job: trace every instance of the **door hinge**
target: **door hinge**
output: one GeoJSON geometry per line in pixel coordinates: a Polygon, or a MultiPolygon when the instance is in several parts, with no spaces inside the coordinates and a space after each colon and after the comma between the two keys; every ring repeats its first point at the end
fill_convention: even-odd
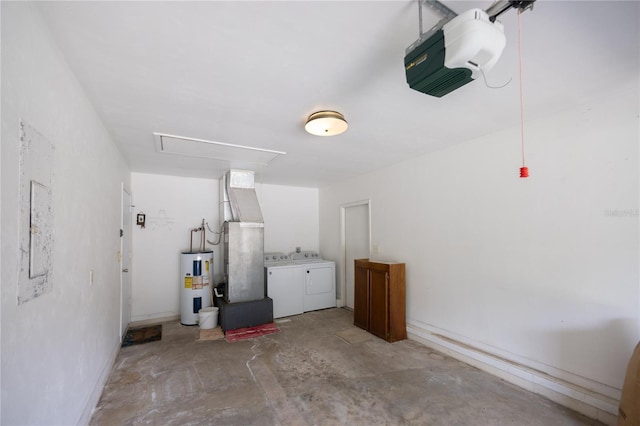
{"type": "Polygon", "coordinates": [[[120,229],[120,237],[123,237],[123,229],[120,229]]]}

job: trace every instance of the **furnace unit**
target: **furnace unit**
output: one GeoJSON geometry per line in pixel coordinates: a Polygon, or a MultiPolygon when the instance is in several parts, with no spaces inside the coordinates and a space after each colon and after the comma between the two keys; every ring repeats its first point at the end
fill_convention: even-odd
{"type": "Polygon", "coordinates": [[[220,309],[220,322],[224,331],[269,323],[273,321],[273,309],[272,300],[267,297],[263,270],[264,238],[264,224],[254,187],[254,172],[242,170],[231,170],[222,177],[220,186],[221,198],[220,214],[223,221],[224,243],[223,253],[224,285],[223,297],[218,297],[216,303],[220,309]]]}

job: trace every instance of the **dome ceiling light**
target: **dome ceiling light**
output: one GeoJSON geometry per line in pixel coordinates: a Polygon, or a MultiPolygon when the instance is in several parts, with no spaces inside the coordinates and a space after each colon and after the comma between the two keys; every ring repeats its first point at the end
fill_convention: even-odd
{"type": "Polygon", "coordinates": [[[334,136],[342,133],[347,130],[348,125],[343,115],[335,111],[319,111],[310,115],[305,125],[305,129],[308,133],[319,136],[334,136]]]}

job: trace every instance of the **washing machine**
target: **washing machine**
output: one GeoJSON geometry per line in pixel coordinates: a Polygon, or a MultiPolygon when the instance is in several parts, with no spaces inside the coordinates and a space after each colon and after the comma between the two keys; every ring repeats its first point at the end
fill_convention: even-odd
{"type": "Polygon", "coordinates": [[[265,253],[264,259],[265,279],[266,290],[267,296],[273,300],[273,318],[280,318],[300,314],[304,312],[304,277],[302,268],[298,265],[292,263],[289,255],[282,253],[265,253]]]}

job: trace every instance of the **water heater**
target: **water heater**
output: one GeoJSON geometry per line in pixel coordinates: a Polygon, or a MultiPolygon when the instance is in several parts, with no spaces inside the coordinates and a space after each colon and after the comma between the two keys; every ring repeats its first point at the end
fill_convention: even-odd
{"type": "Polygon", "coordinates": [[[213,274],[213,251],[199,251],[195,252],[181,252],[181,279],[180,283],[181,291],[181,324],[186,325],[198,325],[198,312],[200,309],[212,306],[211,285],[213,274]]]}

